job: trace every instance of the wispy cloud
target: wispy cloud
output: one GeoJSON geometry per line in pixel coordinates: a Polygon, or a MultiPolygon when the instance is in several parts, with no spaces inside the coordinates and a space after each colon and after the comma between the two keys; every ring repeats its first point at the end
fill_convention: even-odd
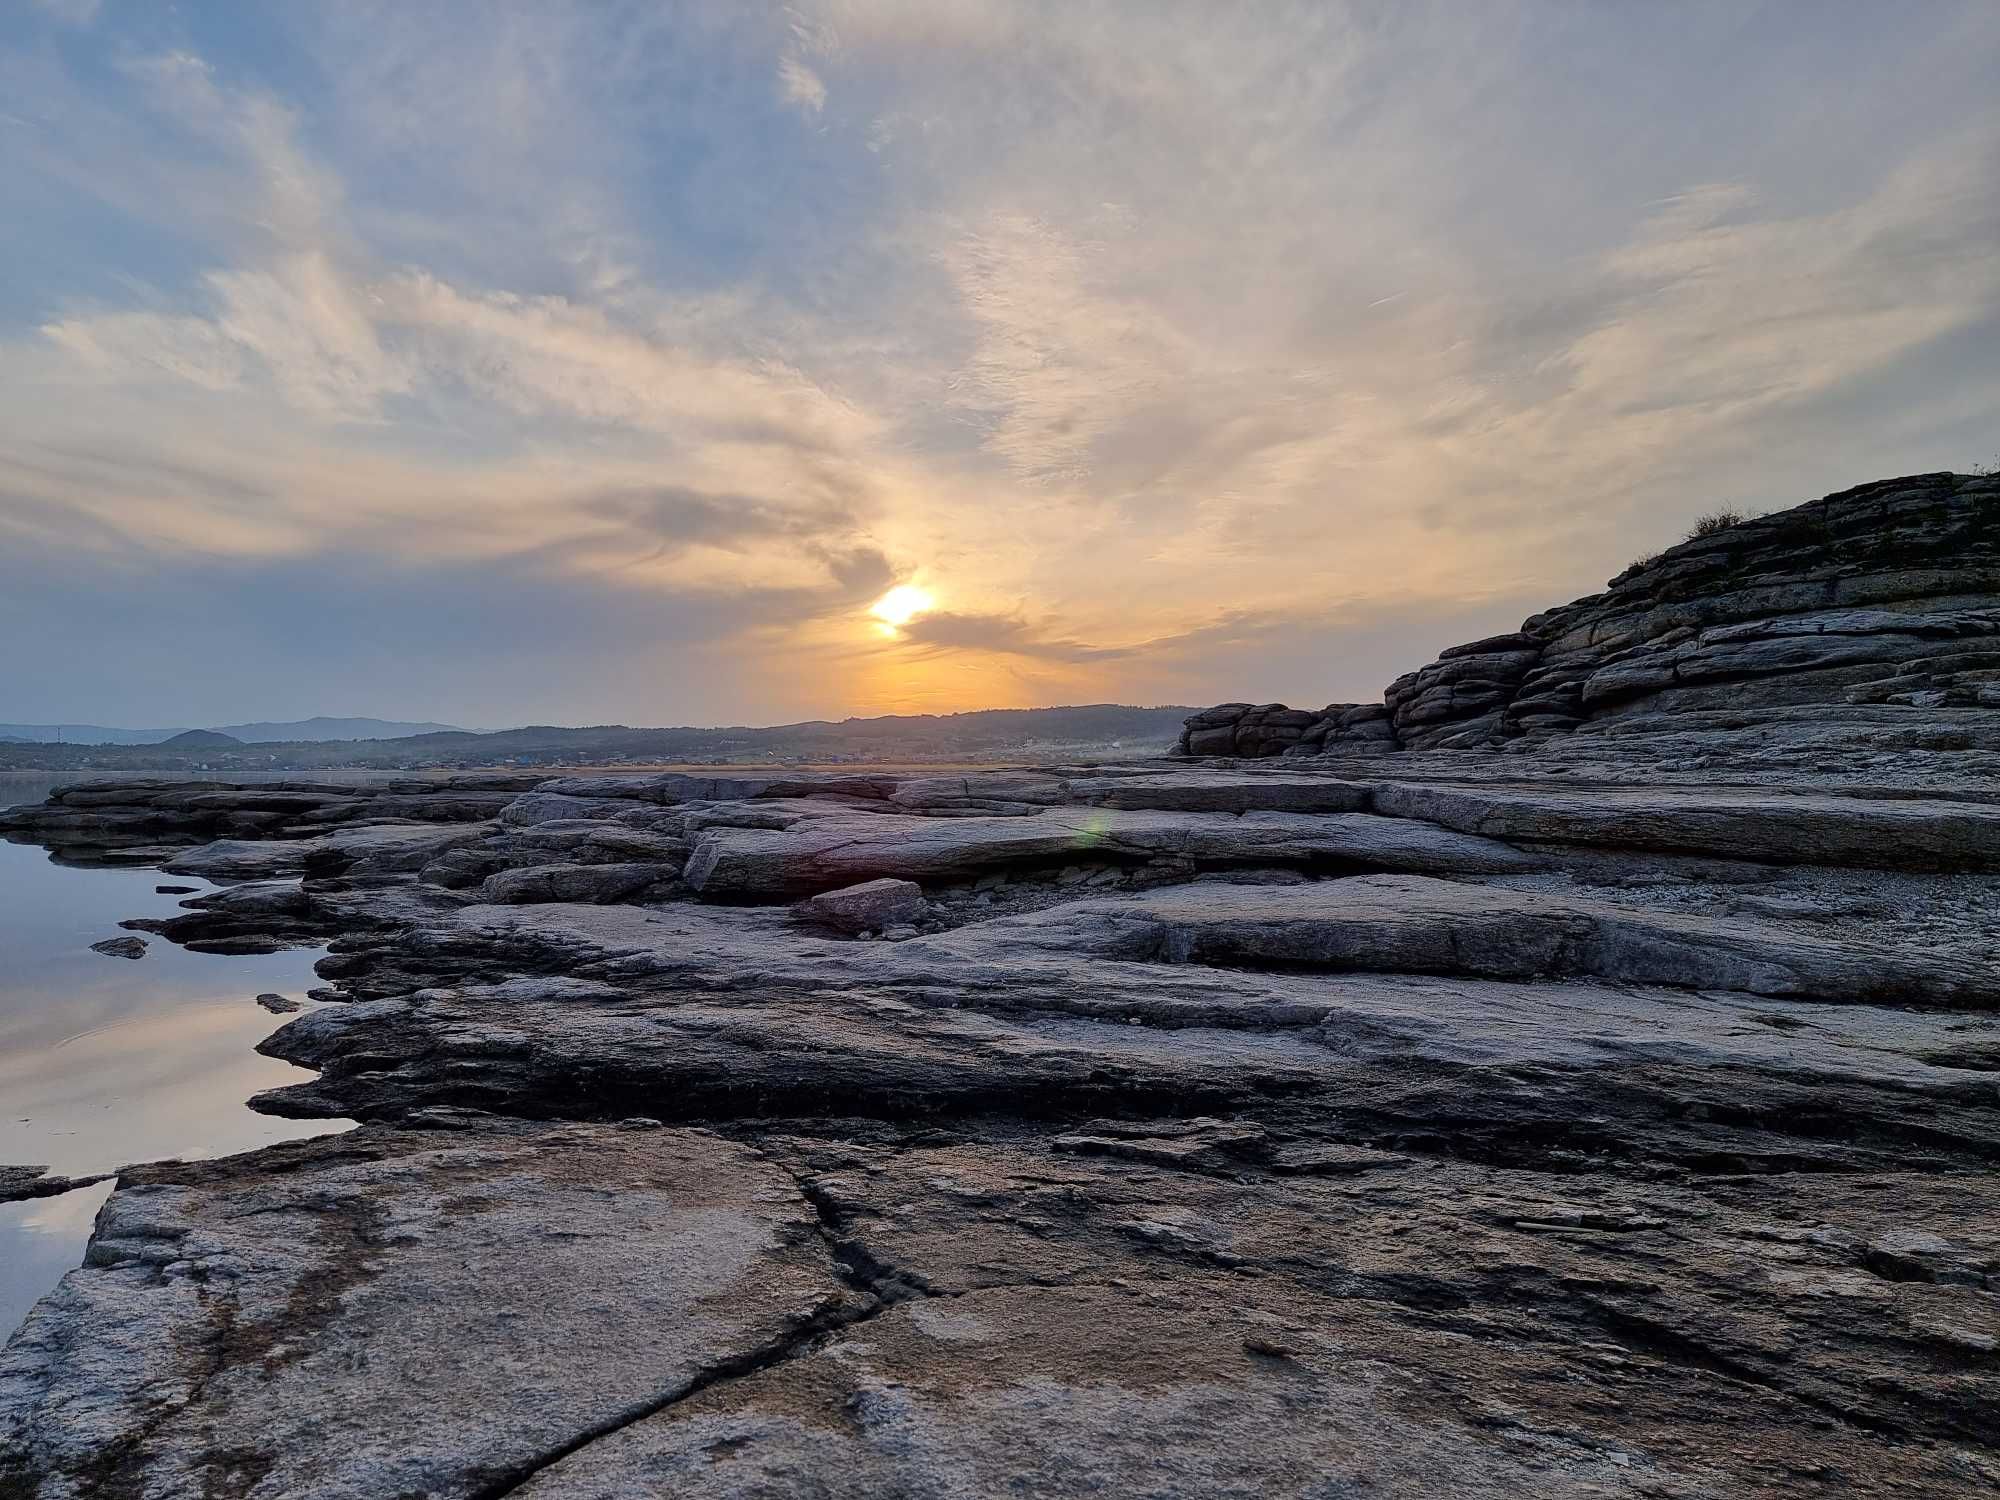
{"type": "Polygon", "coordinates": [[[955,650],[966,649],[1073,663],[1109,661],[1132,654],[1130,647],[1089,645],[1077,640],[1048,636],[1021,616],[942,611],[917,618],[901,628],[901,634],[917,646],[955,650]]]}
{"type": "Polygon", "coordinates": [[[782,59],[779,66],[779,82],[781,95],[787,102],[796,106],[804,113],[816,116],[824,110],[827,96],[826,86],[819,76],[799,58],[789,56],[782,59]]]}

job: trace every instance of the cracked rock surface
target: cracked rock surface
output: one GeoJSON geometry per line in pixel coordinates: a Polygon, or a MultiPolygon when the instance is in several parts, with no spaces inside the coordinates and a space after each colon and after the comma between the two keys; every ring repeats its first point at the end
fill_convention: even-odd
{"type": "Polygon", "coordinates": [[[791,1178],[747,1148],[700,1132],[492,1122],[462,1129],[368,1131],[211,1163],[165,1165],[128,1173],[99,1219],[86,1270],[67,1277],[8,1347],[0,1403],[24,1419],[9,1432],[14,1461],[32,1454],[43,1495],[279,1493],[362,1496],[506,1493],[593,1430],[615,1428],[719,1378],[781,1356],[799,1341],[862,1310],[791,1178]]]}
{"type": "Polygon", "coordinates": [[[232,882],[148,930],[223,953],[331,941],[318,1000],[263,1045],[318,1075],[256,1101],[272,1112],[362,1120],[351,1134],[122,1173],[87,1253],[0,1355],[0,1497],[59,1497],[1190,1496],[1963,1496],[2000,1490],[2000,798],[1977,749],[1802,774],[1792,740],[1708,746],[1701,765],[1579,730],[1559,757],[1447,750],[1227,766],[1168,761],[966,774],[512,776],[357,787],[89,786],[0,816],[0,830],[75,861],[156,863],[232,882]]]}

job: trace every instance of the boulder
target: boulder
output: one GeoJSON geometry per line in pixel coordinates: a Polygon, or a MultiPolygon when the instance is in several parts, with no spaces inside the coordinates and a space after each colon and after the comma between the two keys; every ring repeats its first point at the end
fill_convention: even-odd
{"type": "Polygon", "coordinates": [[[912,881],[892,878],[881,878],[817,894],[798,904],[795,909],[802,920],[852,934],[865,931],[881,933],[893,927],[913,923],[925,910],[922,887],[912,881]]]}
{"type": "Polygon", "coordinates": [[[1187,718],[1175,752],[1191,756],[1223,755],[1256,758],[1280,755],[1301,742],[1322,715],[1275,704],[1224,704],[1187,718]]]}

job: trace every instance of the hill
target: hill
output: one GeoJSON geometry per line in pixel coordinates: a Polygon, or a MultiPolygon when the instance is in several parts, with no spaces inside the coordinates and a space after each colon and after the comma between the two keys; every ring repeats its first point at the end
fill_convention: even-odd
{"type": "Polygon", "coordinates": [[[1191,709],[1098,704],[1037,709],[986,710],[946,715],[905,715],[761,726],[694,727],[530,726],[489,733],[449,730],[390,739],[242,743],[187,740],[183,735],[145,746],[56,744],[0,745],[0,768],[187,770],[191,751],[211,770],[416,769],[499,765],[550,766],[637,763],[751,764],[1044,761],[1085,756],[1165,753],[1191,709]]]}
{"type": "MultiPolygon", "coordinates": [[[[464,733],[455,726],[432,722],[389,721],[374,718],[317,716],[299,721],[269,721],[209,727],[209,732],[224,734],[241,743],[323,743],[396,738],[439,733],[464,733]]],[[[190,731],[187,726],[135,729],[90,724],[0,724],[0,744],[15,742],[39,744],[155,746],[190,731]]]]}
{"type": "Polygon", "coordinates": [[[215,730],[246,743],[318,743],[400,738],[441,733],[465,733],[456,726],[433,722],[388,721],[375,718],[315,716],[301,721],[262,722],[217,726],[215,730]]]}

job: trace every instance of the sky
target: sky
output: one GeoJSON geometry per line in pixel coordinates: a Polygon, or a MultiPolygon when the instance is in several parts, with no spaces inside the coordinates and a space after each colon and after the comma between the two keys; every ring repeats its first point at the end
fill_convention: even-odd
{"type": "Polygon", "coordinates": [[[741,723],[1067,702],[1363,701],[1438,650],[1589,591],[1717,506],[1773,510],[1875,478],[2000,460],[2000,7],[1993,0],[1282,4],[803,0],[795,5],[2,0],[0,50],[0,719],[146,725],[356,714],[465,723],[741,723]]]}

